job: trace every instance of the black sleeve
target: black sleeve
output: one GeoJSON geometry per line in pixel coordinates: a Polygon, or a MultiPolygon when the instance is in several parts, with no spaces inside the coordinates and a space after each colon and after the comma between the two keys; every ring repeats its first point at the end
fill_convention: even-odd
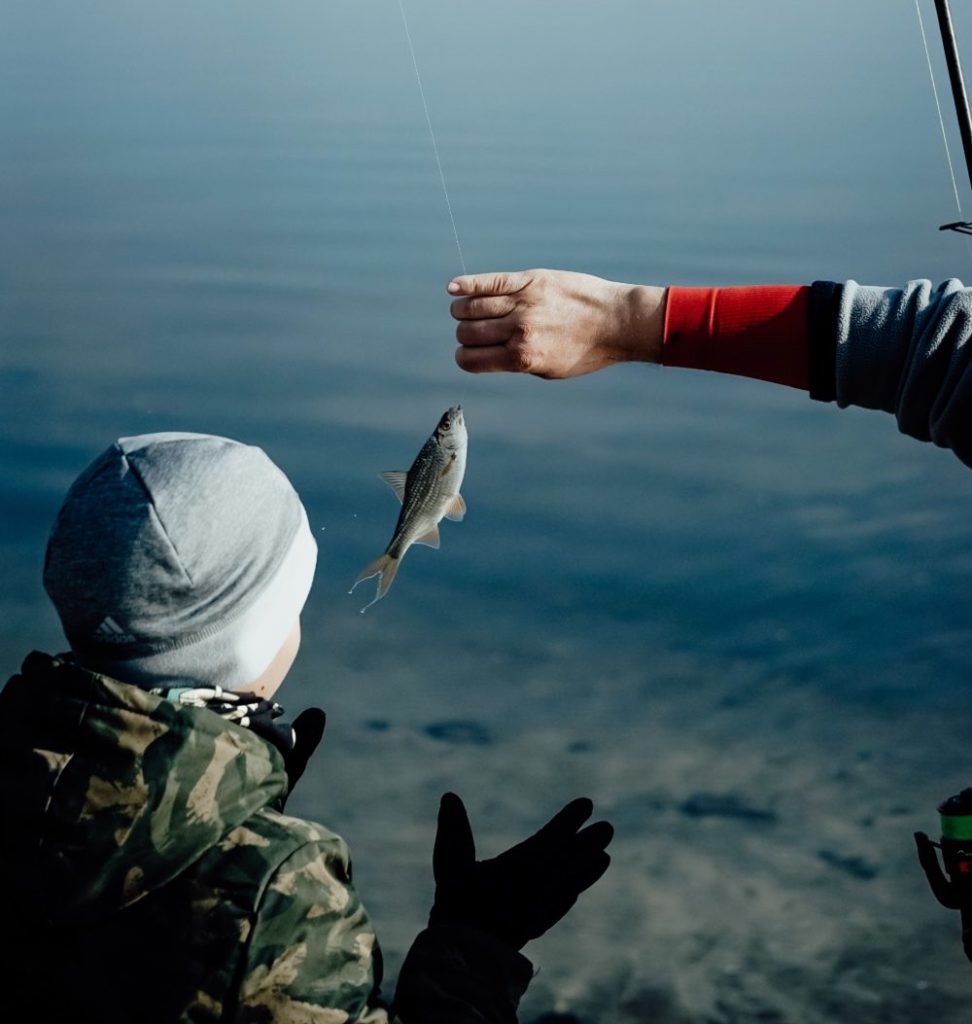
{"type": "Polygon", "coordinates": [[[836,353],[838,326],[838,313],[843,285],[827,281],[814,281],[811,287],[808,309],[808,329],[810,372],[810,397],[819,401],[831,402],[836,399],[836,353]]]}
{"type": "Polygon", "coordinates": [[[406,957],[399,976],[393,1007],[395,1019],[403,1024],[516,1024],[518,1004],[534,972],[530,961],[506,944],[477,929],[467,927],[442,925],[428,928],[419,934],[406,957]]]}

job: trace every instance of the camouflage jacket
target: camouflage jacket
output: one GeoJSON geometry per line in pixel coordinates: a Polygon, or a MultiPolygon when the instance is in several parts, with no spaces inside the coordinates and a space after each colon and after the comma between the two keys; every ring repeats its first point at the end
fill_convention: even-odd
{"type": "Polygon", "coordinates": [[[494,1024],[516,1021],[516,1005],[531,975],[529,961],[472,929],[429,928],[418,937],[402,968],[394,1015],[380,999],[380,953],[365,911],[352,885],[349,853],[344,840],[321,826],[282,813],[288,783],[279,751],[261,738],[205,709],[182,707],[139,689],[35,652],[0,693],[0,864],[6,884],[8,953],[0,957],[0,998],[7,1007],[23,1005],[30,1020],[92,1019],[104,1024],[124,1021],[256,1024],[388,1024],[494,1024]]]}

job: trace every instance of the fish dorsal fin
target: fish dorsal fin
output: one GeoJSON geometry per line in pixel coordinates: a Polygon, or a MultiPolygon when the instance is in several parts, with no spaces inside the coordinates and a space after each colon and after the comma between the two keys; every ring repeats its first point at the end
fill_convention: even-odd
{"type": "Polygon", "coordinates": [[[393,489],[400,502],[404,501],[407,473],[406,471],[387,471],[380,474],[381,478],[393,489]]]}
{"type": "Polygon", "coordinates": [[[446,518],[455,521],[462,521],[466,512],[466,505],[461,495],[457,493],[450,501],[446,507],[445,514],[446,518]]]}
{"type": "Polygon", "coordinates": [[[440,548],[440,537],[437,524],[433,524],[430,529],[416,539],[414,543],[425,545],[435,549],[440,548]]]}

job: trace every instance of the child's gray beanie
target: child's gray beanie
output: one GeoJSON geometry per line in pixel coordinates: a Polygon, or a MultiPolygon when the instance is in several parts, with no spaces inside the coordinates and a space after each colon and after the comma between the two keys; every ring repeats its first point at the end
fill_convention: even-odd
{"type": "Polygon", "coordinates": [[[45,562],[44,585],[60,616],[68,640],[80,663],[93,670],[145,687],[191,684],[238,688],[257,679],[273,660],[298,618],[310,588],[316,562],[316,548],[302,504],[289,481],[261,449],[216,436],[181,433],[159,433],[119,439],[82,472],[68,492],[50,535],[45,562]]]}

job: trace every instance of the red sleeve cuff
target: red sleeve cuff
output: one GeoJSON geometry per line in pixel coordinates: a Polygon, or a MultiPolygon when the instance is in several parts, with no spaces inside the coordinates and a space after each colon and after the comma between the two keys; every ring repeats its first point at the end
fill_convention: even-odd
{"type": "Polygon", "coordinates": [[[667,292],[661,360],[663,365],[703,369],[751,377],[803,389],[809,389],[808,287],[787,285],[719,288],[696,288],[670,287],[667,292]]]}

